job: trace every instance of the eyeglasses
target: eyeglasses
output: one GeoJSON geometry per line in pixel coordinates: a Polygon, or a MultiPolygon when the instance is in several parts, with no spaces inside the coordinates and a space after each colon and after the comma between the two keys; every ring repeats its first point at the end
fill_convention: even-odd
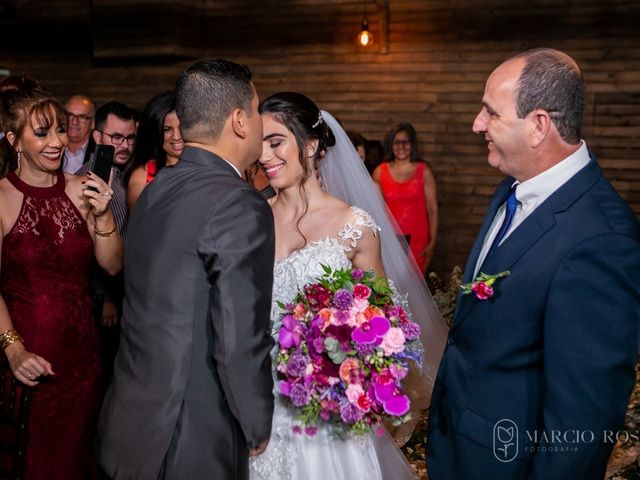
{"type": "Polygon", "coordinates": [[[393,143],[394,146],[408,146],[412,145],[412,141],[410,140],[397,140],[393,141],[393,143]]]}
{"type": "Polygon", "coordinates": [[[76,121],[80,122],[81,123],[85,123],[93,119],[95,117],[84,114],[77,115],[70,112],[66,112],[67,117],[69,122],[76,121]]]}
{"type": "Polygon", "coordinates": [[[136,134],[132,134],[127,136],[125,136],[119,133],[110,134],[103,131],[98,130],[101,134],[106,135],[110,137],[113,144],[116,145],[120,145],[126,140],[130,146],[135,140],[136,136],[136,134]]]}

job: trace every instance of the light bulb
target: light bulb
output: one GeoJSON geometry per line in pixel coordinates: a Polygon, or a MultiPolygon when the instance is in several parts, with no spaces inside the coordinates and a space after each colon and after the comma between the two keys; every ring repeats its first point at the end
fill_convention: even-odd
{"type": "Polygon", "coordinates": [[[362,21],[361,31],[358,36],[358,41],[361,46],[365,47],[369,45],[373,41],[373,37],[368,30],[368,22],[366,18],[362,21]]]}

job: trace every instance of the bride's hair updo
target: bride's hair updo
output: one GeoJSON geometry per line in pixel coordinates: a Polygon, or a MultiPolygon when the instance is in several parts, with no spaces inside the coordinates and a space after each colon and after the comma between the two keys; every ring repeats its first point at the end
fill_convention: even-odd
{"type": "Polygon", "coordinates": [[[311,174],[317,171],[319,164],[327,149],[335,144],[335,138],[331,130],[323,119],[320,110],[314,102],[303,94],[292,92],[282,92],[273,95],[264,100],[259,107],[260,114],[268,114],[291,131],[296,139],[299,154],[299,158],[304,173],[301,184],[305,182],[311,174]],[[312,169],[310,167],[307,160],[307,145],[310,140],[318,140],[318,146],[314,155],[312,169]]]}

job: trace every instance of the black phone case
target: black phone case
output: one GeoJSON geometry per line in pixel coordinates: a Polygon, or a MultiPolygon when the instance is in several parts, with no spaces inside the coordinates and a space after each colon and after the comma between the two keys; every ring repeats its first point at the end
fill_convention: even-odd
{"type": "MultiPolygon", "coordinates": [[[[108,183],[109,180],[115,152],[115,147],[108,145],[96,145],[93,167],[91,171],[96,175],[100,177],[104,182],[108,183]]],[[[90,187],[92,190],[96,191],[96,188],[90,187]]]]}

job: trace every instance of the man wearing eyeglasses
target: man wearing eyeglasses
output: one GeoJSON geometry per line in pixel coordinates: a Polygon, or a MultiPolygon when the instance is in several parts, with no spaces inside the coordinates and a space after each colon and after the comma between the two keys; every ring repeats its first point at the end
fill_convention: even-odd
{"type": "Polygon", "coordinates": [[[74,95],[68,99],[65,105],[68,121],[67,132],[69,142],[64,154],[63,165],[63,171],[70,173],[76,173],[88,159],[89,155],[88,147],[90,135],[94,127],[95,105],[88,97],[81,95],[74,95]]]}
{"type": "MultiPolygon", "coordinates": [[[[96,145],[112,145],[115,149],[112,171],[111,186],[113,193],[111,205],[120,235],[124,238],[124,229],[127,217],[126,194],[122,181],[122,174],[130,159],[135,140],[136,130],[133,110],[123,103],[115,101],[110,101],[100,106],[95,113],[95,128],[92,134],[96,145]]],[[[93,158],[75,173],[79,175],[84,175],[93,168],[93,158]]]]}

